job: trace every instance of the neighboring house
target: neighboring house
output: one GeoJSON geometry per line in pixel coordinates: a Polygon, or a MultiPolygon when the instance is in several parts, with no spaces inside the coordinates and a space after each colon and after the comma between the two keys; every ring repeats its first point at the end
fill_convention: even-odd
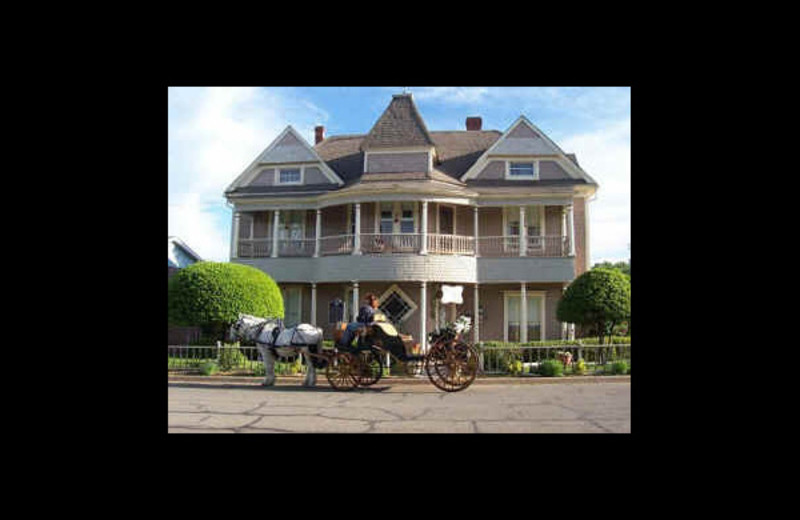
{"type": "Polygon", "coordinates": [[[202,260],[200,256],[188,247],[183,241],[171,235],[168,239],[168,274],[169,276],[177,270],[188,266],[202,260]]]}
{"type": "Polygon", "coordinates": [[[565,328],[556,319],[556,306],[566,286],[589,267],[589,231],[588,202],[599,186],[580,166],[575,156],[564,152],[526,117],[521,116],[504,131],[483,130],[481,117],[466,117],[466,130],[429,132],[410,94],[396,95],[366,135],[324,136],[324,127],[316,127],[313,147],[289,125],[227,188],[224,195],[234,207],[230,261],[257,267],[272,276],[283,290],[287,323],[308,322],[321,326],[329,337],[334,314],[328,311],[337,299],[343,300],[348,320],[368,291],[379,296],[382,310],[405,332],[421,338],[438,325],[460,313],[481,316],[473,330],[473,341],[519,341],[561,338],[565,328]],[[462,305],[440,308],[437,299],[442,284],[464,286],[462,305]]]}
{"type": "MultiPolygon", "coordinates": [[[[170,236],[168,239],[168,279],[172,277],[174,273],[183,268],[202,260],[200,256],[198,255],[181,240],[179,238],[170,236]]],[[[193,339],[199,337],[200,329],[196,327],[179,327],[170,325],[168,328],[168,345],[187,344],[193,339]]]]}

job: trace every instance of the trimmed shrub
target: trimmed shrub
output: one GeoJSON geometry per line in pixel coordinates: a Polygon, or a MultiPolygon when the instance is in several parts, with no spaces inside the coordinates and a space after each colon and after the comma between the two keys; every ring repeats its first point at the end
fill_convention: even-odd
{"type": "Polygon", "coordinates": [[[539,369],[539,373],[544,376],[549,377],[554,377],[563,375],[563,365],[560,361],[556,360],[545,360],[540,364],[539,369]]]}
{"type": "Polygon", "coordinates": [[[224,371],[228,371],[234,368],[246,366],[248,359],[238,348],[239,344],[235,343],[233,344],[223,344],[223,347],[229,347],[227,348],[221,348],[219,352],[219,366],[224,371]]]}
{"type": "Polygon", "coordinates": [[[558,305],[556,315],[560,322],[574,323],[594,329],[601,342],[612,333],[615,325],[630,318],[630,280],[622,273],[614,269],[595,268],[580,275],[569,285],[558,305]]]}
{"type": "Polygon", "coordinates": [[[574,374],[581,375],[583,375],[586,371],[586,365],[585,360],[581,359],[572,363],[572,370],[574,374]]]}
{"type": "Polygon", "coordinates": [[[626,374],[628,371],[628,364],[624,361],[614,361],[610,366],[610,373],[615,375],[620,374],[626,374]]]}
{"type": "Polygon", "coordinates": [[[214,374],[218,372],[219,368],[216,363],[212,362],[206,362],[201,367],[201,373],[204,375],[209,376],[214,374]]]}
{"type": "Polygon", "coordinates": [[[224,340],[226,331],[241,313],[262,317],[284,317],[283,299],[278,286],[271,277],[258,269],[245,265],[226,263],[202,261],[178,271],[168,280],[168,318],[170,324],[181,326],[199,326],[207,339],[224,340]]]}

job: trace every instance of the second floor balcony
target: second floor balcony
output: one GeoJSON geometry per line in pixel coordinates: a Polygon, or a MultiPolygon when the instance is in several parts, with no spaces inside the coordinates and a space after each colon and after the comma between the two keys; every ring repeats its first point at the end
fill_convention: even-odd
{"type": "Polygon", "coordinates": [[[343,205],[314,210],[285,210],[238,213],[237,236],[232,245],[232,258],[321,257],[343,255],[455,255],[485,257],[574,257],[571,219],[566,206],[550,206],[458,207],[414,202],[389,204],[384,203],[343,205]],[[360,232],[355,234],[356,222],[360,232]]]}

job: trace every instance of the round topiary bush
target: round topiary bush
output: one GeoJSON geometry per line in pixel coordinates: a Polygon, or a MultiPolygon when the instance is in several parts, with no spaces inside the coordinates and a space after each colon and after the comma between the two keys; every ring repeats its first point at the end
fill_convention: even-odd
{"type": "Polygon", "coordinates": [[[556,360],[544,360],[540,365],[539,370],[540,374],[547,377],[555,377],[563,375],[563,365],[560,361],[556,360]]]}
{"type": "Polygon", "coordinates": [[[205,334],[223,341],[227,330],[241,313],[262,317],[284,317],[284,308],[283,299],[279,288],[272,278],[265,273],[253,267],[238,264],[203,261],[180,270],[169,279],[168,288],[168,318],[170,324],[182,326],[199,326],[205,334]]]}
{"type": "Polygon", "coordinates": [[[624,361],[617,361],[612,363],[610,369],[611,374],[617,375],[618,374],[624,374],[628,373],[628,364],[624,361]]]}
{"type": "Polygon", "coordinates": [[[631,291],[629,278],[620,272],[613,269],[596,268],[582,274],[569,285],[558,305],[556,314],[558,321],[572,323],[594,328],[602,344],[605,336],[610,335],[615,325],[630,318],[630,301],[631,291]]]}

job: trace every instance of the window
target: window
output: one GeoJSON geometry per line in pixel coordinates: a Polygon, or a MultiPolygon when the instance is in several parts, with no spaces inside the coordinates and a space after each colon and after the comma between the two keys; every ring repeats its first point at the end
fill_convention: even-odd
{"type": "MultiPolygon", "coordinates": [[[[504,340],[510,342],[519,342],[521,337],[520,329],[521,325],[521,296],[519,292],[508,292],[505,296],[505,319],[504,340]]],[[[527,292],[527,337],[528,341],[537,341],[543,338],[543,330],[542,326],[543,316],[543,295],[527,292]]]]}
{"type": "Polygon", "coordinates": [[[509,175],[513,177],[528,177],[533,178],[534,174],[534,165],[532,162],[528,163],[521,163],[511,162],[509,165],[509,175]]]}
{"type": "Polygon", "coordinates": [[[400,233],[414,233],[414,203],[409,203],[403,202],[401,208],[402,214],[401,212],[400,233]]]}
{"type": "Polygon", "coordinates": [[[298,167],[297,169],[281,169],[279,172],[279,184],[301,184],[301,171],[298,167]]]}
{"type": "Polygon", "coordinates": [[[414,303],[397,285],[394,285],[381,296],[379,307],[380,311],[385,314],[388,320],[397,326],[404,321],[415,311],[417,307],[414,303]]]}
{"type": "Polygon", "coordinates": [[[305,235],[305,210],[285,210],[280,212],[279,239],[282,240],[294,240],[303,239],[305,235]]]}
{"type": "Polygon", "coordinates": [[[539,167],[538,160],[532,160],[525,162],[518,162],[506,161],[506,171],[505,178],[508,180],[538,180],[539,174],[539,167]]]}
{"type": "Polygon", "coordinates": [[[393,203],[381,203],[380,220],[380,234],[389,234],[393,233],[393,203]]]}
{"type": "Polygon", "coordinates": [[[285,312],[284,323],[286,327],[291,327],[301,323],[302,319],[302,289],[298,287],[290,287],[283,290],[285,312]]]}

